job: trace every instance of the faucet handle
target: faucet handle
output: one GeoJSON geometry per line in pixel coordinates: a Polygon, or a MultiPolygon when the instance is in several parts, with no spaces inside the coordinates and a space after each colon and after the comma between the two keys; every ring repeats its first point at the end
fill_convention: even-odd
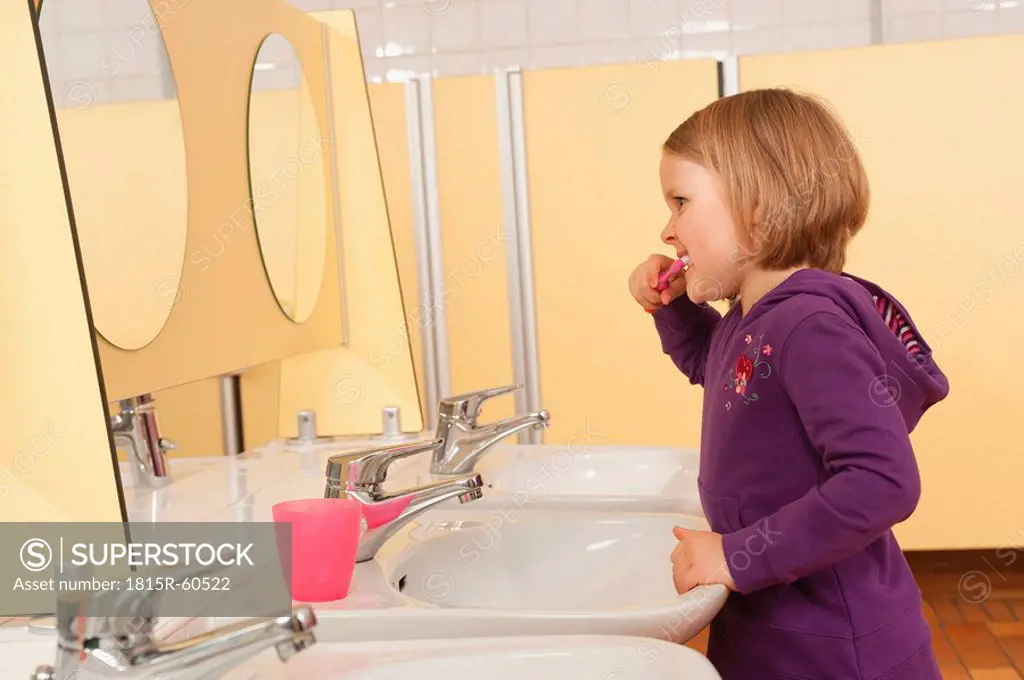
{"type": "Polygon", "coordinates": [[[349,485],[358,486],[379,486],[385,482],[388,467],[396,460],[421,453],[433,452],[443,445],[443,439],[431,439],[399,445],[392,445],[361,449],[331,456],[328,460],[326,469],[327,485],[326,494],[329,498],[331,493],[343,490],[349,485]]]}
{"type": "Polygon", "coordinates": [[[476,426],[482,405],[486,400],[523,389],[523,385],[515,384],[466,393],[444,398],[440,402],[439,414],[460,420],[472,426],[476,426]]]}
{"type": "Polygon", "coordinates": [[[56,627],[59,638],[66,644],[74,646],[88,640],[101,639],[113,640],[130,637],[136,640],[148,640],[152,635],[158,618],[157,610],[162,593],[157,590],[130,590],[113,595],[109,593],[98,595],[94,593],[60,593],[56,599],[56,627]]]}

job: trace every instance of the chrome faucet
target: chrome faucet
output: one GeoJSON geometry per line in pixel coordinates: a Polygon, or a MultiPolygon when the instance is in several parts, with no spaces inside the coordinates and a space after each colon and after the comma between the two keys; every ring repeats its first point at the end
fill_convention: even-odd
{"type": "Polygon", "coordinates": [[[356,562],[372,560],[380,548],[392,535],[418,515],[444,501],[457,497],[461,504],[482,498],[482,480],[480,475],[475,473],[460,475],[392,493],[385,492],[382,487],[386,479],[389,466],[397,460],[421,453],[433,453],[443,444],[437,439],[407,444],[377,447],[348,452],[330,457],[327,464],[325,498],[349,497],[375,509],[375,513],[386,514],[388,506],[396,508],[393,515],[376,526],[367,528],[359,543],[356,562]]]}
{"type": "Polygon", "coordinates": [[[551,419],[547,409],[482,425],[478,421],[482,406],[486,400],[521,389],[523,385],[511,385],[449,397],[441,400],[435,437],[443,441],[443,445],[435,450],[430,472],[437,475],[463,474],[472,471],[480,457],[492,446],[502,440],[528,428],[547,428],[551,419]]]}
{"type": "Polygon", "coordinates": [[[153,395],[145,394],[138,397],[120,400],[119,405],[122,410],[111,418],[111,427],[116,445],[128,449],[133,481],[138,486],[145,486],[151,488],[160,488],[169,484],[171,480],[166,451],[175,449],[176,445],[172,441],[161,436],[153,395]]]}
{"type": "Polygon", "coordinates": [[[56,624],[58,637],[56,664],[38,666],[31,680],[82,680],[86,678],[108,678],[178,680],[204,680],[217,678],[266,649],[275,648],[282,662],[317,642],[312,631],[318,622],[310,606],[296,606],[288,616],[242,620],[182,641],[162,642],[154,640],[155,604],[160,591],[126,591],[119,595],[116,608],[120,614],[133,613],[134,617],[97,615],[97,596],[66,593],[58,595],[56,624]]]}

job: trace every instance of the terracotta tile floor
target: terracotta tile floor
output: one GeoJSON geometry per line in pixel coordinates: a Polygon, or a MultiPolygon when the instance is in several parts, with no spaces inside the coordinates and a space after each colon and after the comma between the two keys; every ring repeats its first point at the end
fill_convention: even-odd
{"type": "MultiPolygon", "coordinates": [[[[1002,549],[998,551],[970,551],[911,553],[907,555],[925,599],[925,614],[932,626],[934,648],[945,680],[1024,680],[1024,550],[1002,549]]],[[[707,630],[686,644],[702,652],[706,652],[707,630]]]]}

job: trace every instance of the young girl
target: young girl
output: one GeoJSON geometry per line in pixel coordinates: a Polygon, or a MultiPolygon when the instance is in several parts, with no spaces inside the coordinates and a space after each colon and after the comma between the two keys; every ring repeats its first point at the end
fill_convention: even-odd
{"type": "Polygon", "coordinates": [[[675,529],[679,543],[672,555],[673,580],[679,593],[701,584],[725,584],[732,592],[711,626],[708,656],[725,680],[801,679],[806,680],[941,680],[918,587],[890,528],[913,513],[919,498],[920,480],[909,435],[925,411],[948,394],[948,383],[906,310],[881,287],[843,272],[846,247],[866,219],[870,192],[864,170],[844,126],[817,100],[780,89],[768,89],[722,98],[687,119],[665,141],[659,177],[671,216],[660,237],[680,256],[688,255],[692,265],[661,293],[656,280],[673,260],[657,254],[636,268],[629,281],[633,297],[652,314],[664,351],[691,383],[704,388],[699,490],[712,533],[675,529]],[[726,299],[737,301],[724,316],[706,303],[726,299]]]}

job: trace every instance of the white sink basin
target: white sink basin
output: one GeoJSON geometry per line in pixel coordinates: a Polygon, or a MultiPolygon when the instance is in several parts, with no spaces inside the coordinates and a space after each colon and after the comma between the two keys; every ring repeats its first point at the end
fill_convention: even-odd
{"type": "Polygon", "coordinates": [[[672,535],[672,528],[684,520],[668,514],[640,514],[582,518],[568,514],[551,516],[526,514],[514,523],[499,525],[492,521],[451,526],[451,530],[439,529],[433,536],[409,551],[393,568],[392,581],[407,596],[446,607],[466,607],[487,609],[581,612],[640,610],[646,607],[677,607],[679,598],[673,587],[669,557],[678,540],[672,535]]]}
{"type": "Polygon", "coordinates": [[[698,455],[696,451],[665,447],[623,446],[497,445],[475,465],[486,485],[485,497],[475,502],[478,507],[518,507],[522,509],[606,509],[673,512],[703,516],[697,487],[698,455]]]}
{"type": "MultiPolygon", "coordinates": [[[[311,678],[336,678],[340,680],[406,680],[413,677],[428,680],[485,677],[489,680],[563,680],[567,678],[593,678],[597,680],[721,680],[708,659],[692,649],[655,640],[614,636],[552,636],[546,637],[471,638],[455,640],[421,640],[400,642],[332,643],[318,642],[282,664],[273,650],[266,650],[225,674],[225,680],[295,680],[311,678]]],[[[0,665],[6,678],[27,680],[38,665],[53,663],[55,638],[34,639],[30,634],[0,640],[0,665]]]]}
{"type": "Polygon", "coordinates": [[[698,587],[679,596],[671,580],[670,555],[676,541],[671,532],[674,525],[707,529],[702,518],[662,513],[619,513],[576,511],[525,511],[510,519],[499,512],[470,512],[470,503],[455,511],[432,511],[398,532],[380,551],[375,560],[357,565],[349,597],[336,602],[314,604],[319,620],[319,638],[328,642],[430,638],[560,635],[631,635],[684,643],[702,630],[720,610],[728,594],[723,586],[698,587]]]}
{"type": "Polygon", "coordinates": [[[53,664],[56,656],[56,637],[39,637],[28,634],[21,634],[16,639],[9,636],[6,640],[0,637],[0,669],[3,669],[3,677],[15,680],[29,680],[38,666],[46,664],[53,664]]]}
{"type": "Polygon", "coordinates": [[[490,680],[560,680],[580,678],[602,680],[720,680],[720,676],[705,657],[690,648],[649,639],[613,636],[561,636],[557,637],[511,637],[500,639],[478,639],[414,641],[399,643],[343,644],[319,644],[306,650],[285,664],[249,664],[231,677],[247,680],[256,669],[263,680],[285,680],[314,678],[337,678],[347,680],[450,680],[468,678],[486,678],[490,680]]]}

